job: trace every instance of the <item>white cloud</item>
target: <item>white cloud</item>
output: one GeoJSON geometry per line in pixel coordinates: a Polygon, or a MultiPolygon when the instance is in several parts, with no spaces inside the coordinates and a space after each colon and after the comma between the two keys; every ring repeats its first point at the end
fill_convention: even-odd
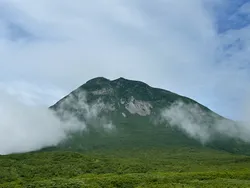
{"type": "Polygon", "coordinates": [[[0,154],[5,154],[19,152],[25,152],[40,149],[43,147],[55,145],[59,143],[62,140],[66,138],[66,134],[68,130],[79,130],[84,127],[79,126],[79,124],[75,123],[63,123],[58,120],[47,108],[43,108],[35,106],[28,106],[23,104],[19,102],[14,98],[7,95],[2,92],[1,94],[0,101],[1,105],[0,110],[0,150],[0,154]]]}
{"type": "Polygon", "coordinates": [[[208,114],[203,112],[203,111],[198,105],[192,104],[186,104],[180,101],[176,101],[178,102],[172,104],[170,107],[163,110],[160,115],[161,121],[165,122],[166,121],[168,122],[168,126],[178,127],[178,128],[189,136],[198,140],[203,144],[207,142],[211,139],[211,134],[209,130],[211,125],[209,123],[209,117],[207,117],[208,114]],[[205,123],[208,122],[207,124],[205,123]]]}
{"type": "Polygon", "coordinates": [[[21,102],[22,102],[28,105],[39,105],[48,106],[53,104],[57,102],[59,98],[63,98],[66,92],[59,89],[54,86],[44,85],[36,85],[26,81],[22,80],[17,80],[19,81],[14,81],[10,82],[6,81],[4,82],[0,82],[0,90],[1,92],[5,92],[10,95],[13,96],[21,102]]]}
{"type": "MultiPolygon", "coordinates": [[[[154,86],[165,88],[193,98],[223,114],[233,116],[234,111],[223,106],[241,108],[238,100],[231,100],[235,98],[240,99],[245,91],[246,84],[249,79],[247,75],[248,67],[243,71],[239,69],[246,59],[247,51],[227,51],[234,55],[229,59],[225,59],[225,51],[217,51],[222,45],[237,38],[236,31],[230,31],[222,35],[217,34],[214,16],[210,9],[218,3],[223,6],[222,1],[193,0],[188,2],[169,0],[159,0],[153,1],[131,0],[110,1],[98,0],[88,1],[84,0],[64,1],[56,0],[52,1],[46,0],[41,1],[23,0],[1,0],[5,21],[0,26],[2,31],[11,32],[3,26],[8,21],[18,25],[33,35],[33,39],[27,40],[20,35],[18,41],[14,41],[1,37],[0,41],[1,65],[2,77],[8,77],[9,82],[14,82],[21,77],[28,82],[37,83],[42,82],[46,85],[55,85],[65,92],[65,94],[90,79],[97,76],[104,76],[110,78],[123,77],[145,81],[154,86]],[[235,89],[240,91],[231,94],[235,89]],[[226,65],[225,60],[229,60],[226,65]]],[[[248,28],[243,28],[244,34],[248,38],[248,28]]],[[[244,49],[248,49],[248,44],[244,49]]]]}
{"type": "Polygon", "coordinates": [[[187,104],[181,101],[178,101],[173,104],[161,112],[160,117],[156,122],[156,123],[160,121],[164,123],[165,122],[167,126],[176,127],[183,132],[188,136],[197,140],[204,144],[208,143],[217,139],[220,134],[220,138],[225,137],[230,138],[237,139],[250,143],[249,135],[250,137],[250,131],[249,122],[234,122],[226,119],[222,119],[214,114],[209,114],[206,112],[199,106],[195,104],[187,104]]]}
{"type": "MultiPolygon", "coordinates": [[[[88,123],[93,120],[96,120],[100,115],[101,110],[109,110],[109,106],[100,101],[94,104],[88,105],[83,94],[76,96],[80,99],[81,103],[77,103],[73,97],[70,97],[60,105],[57,108],[56,114],[46,107],[35,106],[24,104],[8,94],[2,91],[0,95],[0,155],[13,153],[26,152],[41,149],[50,146],[55,146],[68,137],[68,133],[83,131],[88,131],[88,123]],[[76,114],[73,114],[69,111],[66,110],[69,103],[72,108],[77,110],[76,114]],[[80,115],[84,117],[84,119],[80,119],[80,115]],[[60,120],[57,116],[60,115],[60,120]]],[[[116,128],[112,121],[102,115],[97,124],[93,125],[98,130],[103,130],[111,133],[115,131],[116,128]]]]}

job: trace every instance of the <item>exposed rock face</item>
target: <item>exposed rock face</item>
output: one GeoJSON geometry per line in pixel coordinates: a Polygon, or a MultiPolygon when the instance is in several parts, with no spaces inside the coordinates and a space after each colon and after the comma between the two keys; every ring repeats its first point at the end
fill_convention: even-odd
{"type": "Polygon", "coordinates": [[[130,99],[130,100],[126,105],[125,103],[125,108],[132,114],[137,114],[141,116],[146,116],[151,114],[151,108],[153,108],[151,104],[149,102],[137,100],[132,96],[130,99]]]}
{"type": "Polygon", "coordinates": [[[97,95],[111,95],[113,93],[113,89],[109,88],[103,88],[103,89],[92,91],[92,94],[97,95]]]}

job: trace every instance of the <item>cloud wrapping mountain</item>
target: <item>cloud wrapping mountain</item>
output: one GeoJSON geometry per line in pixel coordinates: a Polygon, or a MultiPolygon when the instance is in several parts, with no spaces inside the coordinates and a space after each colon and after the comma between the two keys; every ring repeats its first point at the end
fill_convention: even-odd
{"type": "Polygon", "coordinates": [[[250,143],[250,129],[249,122],[237,122],[222,118],[216,115],[205,112],[201,109],[199,105],[195,104],[186,104],[181,101],[177,101],[168,107],[163,110],[160,115],[160,120],[155,122],[166,122],[166,126],[170,126],[179,128],[182,131],[189,136],[199,141],[204,144],[211,142],[221,136],[226,136],[234,139],[238,139],[250,143]]]}
{"type": "MultiPolygon", "coordinates": [[[[64,105],[70,105],[80,110],[83,108],[86,119],[84,120],[77,117],[78,114],[72,114],[65,111],[63,106],[59,107],[57,113],[61,114],[61,119],[54,111],[48,110],[47,106],[41,107],[26,105],[7,94],[2,93],[0,97],[0,154],[4,154],[24,152],[38,150],[45,147],[54,146],[66,139],[69,134],[83,131],[87,131],[86,123],[92,119],[96,119],[102,109],[106,108],[102,102],[91,105],[91,106],[86,103],[84,99],[84,94],[81,95],[82,99],[80,103],[75,104],[73,98],[69,97],[65,102],[64,105]]],[[[102,119],[102,126],[104,130],[110,131],[115,129],[115,126],[109,121],[102,119]]]]}

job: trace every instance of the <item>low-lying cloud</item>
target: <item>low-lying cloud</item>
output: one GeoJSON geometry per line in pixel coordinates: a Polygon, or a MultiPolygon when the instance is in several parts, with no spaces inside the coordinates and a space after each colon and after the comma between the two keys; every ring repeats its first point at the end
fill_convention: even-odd
{"type": "Polygon", "coordinates": [[[199,140],[204,143],[205,142],[210,139],[210,135],[208,131],[209,127],[208,126],[204,126],[204,112],[195,104],[186,104],[180,101],[175,103],[174,103],[169,107],[163,110],[161,114],[161,118],[163,121],[167,121],[169,126],[172,126],[177,127],[183,131],[189,136],[199,140]]]}
{"type": "MultiPolygon", "coordinates": [[[[92,127],[99,128],[109,129],[111,130],[115,129],[115,127],[112,123],[112,121],[107,119],[103,113],[110,111],[114,111],[115,110],[114,106],[108,103],[104,103],[101,98],[90,103],[87,100],[85,91],[75,91],[67,96],[67,98],[65,98],[57,103],[54,108],[57,114],[63,121],[67,121],[75,117],[78,121],[82,122],[86,122],[86,124],[90,123],[92,127]]],[[[86,129],[88,129],[88,126],[86,126],[86,129]]]]}
{"type": "Polygon", "coordinates": [[[80,124],[72,117],[65,122],[60,121],[53,112],[49,110],[45,107],[31,106],[26,105],[20,102],[15,98],[8,95],[1,94],[0,101],[0,154],[6,154],[20,152],[25,152],[40,149],[47,146],[51,146],[57,144],[64,139],[65,139],[68,131],[73,131],[80,130],[85,128],[85,124],[83,123],[80,124]]]}
{"type": "MultiPolygon", "coordinates": [[[[14,97],[2,93],[0,97],[0,154],[6,154],[24,152],[38,150],[50,146],[55,146],[65,139],[67,139],[68,134],[81,131],[87,131],[87,123],[92,119],[96,119],[103,108],[106,108],[102,102],[91,105],[92,106],[87,105],[83,97],[79,99],[79,103],[75,101],[70,97],[58,108],[57,115],[54,111],[50,110],[45,106],[44,107],[27,105],[19,101],[14,97]],[[64,109],[64,105],[66,105],[71,103],[71,107],[81,110],[84,109],[84,113],[86,118],[85,120],[78,118],[77,114],[74,114],[64,109]],[[59,114],[62,118],[58,119],[59,114]]],[[[105,130],[109,131],[114,130],[115,126],[104,117],[102,117],[100,126],[105,130]]]]}
{"type": "Polygon", "coordinates": [[[182,131],[188,136],[197,140],[204,144],[214,140],[219,135],[225,138],[225,137],[237,139],[246,142],[250,142],[250,128],[248,122],[238,122],[232,121],[228,119],[225,119],[211,112],[205,111],[197,104],[187,104],[181,101],[177,101],[167,108],[162,111],[160,116],[161,122],[166,122],[166,126],[176,127],[182,131]]]}

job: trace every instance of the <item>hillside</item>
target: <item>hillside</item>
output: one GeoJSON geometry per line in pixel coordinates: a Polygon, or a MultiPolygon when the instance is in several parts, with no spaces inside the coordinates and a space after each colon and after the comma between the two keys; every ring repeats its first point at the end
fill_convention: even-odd
{"type": "Polygon", "coordinates": [[[248,154],[250,150],[249,145],[238,139],[232,137],[222,130],[227,130],[227,126],[234,126],[234,122],[224,118],[197,102],[191,99],[166,90],[151,87],[145,83],[138,81],[128,80],[124,78],[120,78],[115,80],[109,80],[103,77],[99,77],[88,81],[52,106],[49,108],[56,112],[59,117],[66,121],[77,120],[85,129],[74,133],[70,133],[68,139],[63,142],[56,148],[51,148],[52,150],[57,149],[79,151],[83,151],[97,149],[136,148],[155,148],[153,147],[165,148],[174,146],[181,147],[194,147],[201,148],[205,147],[237,153],[248,154]]]}
{"type": "Polygon", "coordinates": [[[3,188],[25,187],[34,188],[44,187],[49,188],[65,188],[69,187],[80,188],[104,188],[108,187],[125,188],[131,188],[135,187],[140,188],[165,188],[195,188],[199,187],[210,188],[224,188],[222,187],[233,188],[238,187],[245,188],[250,187],[250,182],[249,178],[250,174],[250,158],[245,156],[235,155],[208,149],[182,148],[162,149],[135,150],[127,150],[99,151],[85,153],[69,152],[35,152],[23,154],[16,154],[5,156],[0,156],[0,187],[3,188]]]}

